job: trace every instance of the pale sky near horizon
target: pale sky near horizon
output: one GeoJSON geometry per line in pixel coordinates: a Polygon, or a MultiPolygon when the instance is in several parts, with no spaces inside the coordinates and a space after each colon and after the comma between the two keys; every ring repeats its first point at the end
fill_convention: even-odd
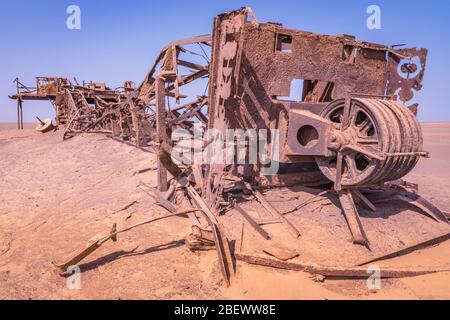
{"type": "MultiPolygon", "coordinates": [[[[285,27],[327,34],[352,34],[362,40],[390,45],[402,43],[412,47],[425,47],[430,50],[423,90],[415,98],[421,105],[419,119],[423,121],[450,121],[450,104],[447,97],[450,90],[448,75],[450,68],[450,2],[445,0],[432,0],[428,1],[410,0],[383,1],[349,0],[338,1],[328,0],[309,1],[295,0],[281,0],[275,1],[255,0],[227,1],[211,0],[158,2],[139,0],[93,0],[17,0],[2,1],[0,8],[0,122],[16,122],[15,102],[7,97],[15,92],[14,78],[19,77],[23,83],[34,86],[35,76],[75,77],[79,80],[105,82],[112,88],[120,86],[127,80],[132,80],[138,84],[143,80],[159,51],[170,41],[210,33],[214,16],[222,12],[233,10],[243,6],[249,6],[253,8],[260,21],[281,22],[285,27]],[[81,8],[81,30],[69,30],[66,26],[66,8],[73,3],[81,8]],[[380,6],[382,30],[369,30],[366,25],[368,7],[371,3],[380,6]]],[[[27,102],[24,108],[25,122],[35,122],[35,117],[54,117],[50,102],[27,102]]]]}

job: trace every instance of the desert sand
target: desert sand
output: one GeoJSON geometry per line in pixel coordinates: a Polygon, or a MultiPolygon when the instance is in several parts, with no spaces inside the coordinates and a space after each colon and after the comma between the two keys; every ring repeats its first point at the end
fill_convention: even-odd
{"type": "MultiPolygon", "coordinates": [[[[383,280],[381,290],[368,290],[365,280],[319,280],[306,273],[278,270],[238,263],[237,276],[230,288],[225,288],[222,282],[215,251],[191,253],[185,246],[184,239],[190,231],[190,220],[180,217],[174,218],[137,229],[120,236],[117,243],[108,242],[82,263],[81,290],[68,290],[65,278],[60,276],[49,262],[62,260],[96,234],[106,231],[115,222],[121,227],[164,213],[148,194],[149,189],[156,186],[156,164],[155,155],[119,143],[101,135],[83,135],[64,142],[60,131],[44,134],[36,133],[31,125],[20,131],[13,125],[0,125],[0,299],[450,299],[450,272],[404,279],[383,280]],[[120,210],[131,204],[126,210],[120,210]]],[[[424,123],[425,149],[431,153],[431,159],[424,159],[406,180],[419,184],[420,193],[446,212],[450,199],[447,187],[450,182],[450,123],[424,123]]],[[[380,266],[401,267],[422,266],[450,267],[450,241],[402,257],[380,262],[380,266]]],[[[320,231],[305,230],[304,259],[313,258],[307,253],[314,249],[313,245],[307,247],[308,237],[320,236],[320,231]]],[[[322,214],[329,214],[332,219],[342,219],[337,211],[333,211],[328,204],[322,214]]],[[[419,226],[411,229],[424,234],[431,231],[419,226]]],[[[406,216],[416,214],[407,206],[402,206],[406,216]]],[[[389,216],[383,223],[396,219],[397,213],[389,216]]],[[[339,252],[329,247],[323,253],[339,252]]],[[[344,243],[347,232],[341,225],[344,243]]]]}

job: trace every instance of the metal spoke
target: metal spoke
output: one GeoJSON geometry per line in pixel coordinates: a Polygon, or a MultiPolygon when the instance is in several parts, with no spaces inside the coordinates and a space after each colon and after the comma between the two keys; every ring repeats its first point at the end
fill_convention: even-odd
{"type": "Polygon", "coordinates": [[[350,154],[352,155],[346,155],[345,157],[345,161],[347,165],[348,171],[350,175],[353,179],[357,177],[359,173],[359,170],[358,170],[356,165],[355,154],[350,154]]]}
{"type": "Polygon", "coordinates": [[[369,117],[367,117],[358,127],[357,125],[358,131],[358,132],[364,135],[368,135],[367,134],[372,125],[373,128],[373,126],[369,117]]]}
{"type": "Polygon", "coordinates": [[[353,124],[351,122],[352,118],[352,111],[354,108],[354,103],[352,103],[351,99],[348,97],[346,100],[344,108],[343,115],[342,119],[343,129],[346,129],[353,124]]]}
{"type": "Polygon", "coordinates": [[[382,161],[386,159],[385,155],[378,150],[372,147],[368,146],[362,146],[354,144],[348,144],[350,145],[346,145],[343,149],[343,151],[347,150],[351,150],[365,155],[369,157],[369,158],[376,159],[382,161]]]}
{"type": "Polygon", "coordinates": [[[357,127],[356,122],[356,121],[358,117],[358,113],[360,112],[360,108],[353,103],[352,105],[351,103],[349,117],[349,122],[352,127],[357,127]]]}
{"type": "Polygon", "coordinates": [[[375,137],[360,137],[356,140],[357,144],[366,145],[379,145],[379,142],[377,138],[375,137]]]}
{"type": "Polygon", "coordinates": [[[339,152],[337,157],[336,172],[335,189],[336,191],[340,191],[342,188],[342,172],[344,157],[343,159],[343,154],[340,152],[339,152]]]}

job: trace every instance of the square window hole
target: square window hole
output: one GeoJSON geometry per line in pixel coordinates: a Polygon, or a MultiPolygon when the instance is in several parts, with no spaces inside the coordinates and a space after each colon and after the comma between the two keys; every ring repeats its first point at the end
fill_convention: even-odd
{"type": "Polygon", "coordinates": [[[277,34],[276,49],[278,51],[286,53],[292,53],[293,50],[292,49],[293,37],[289,35],[277,34]]]}

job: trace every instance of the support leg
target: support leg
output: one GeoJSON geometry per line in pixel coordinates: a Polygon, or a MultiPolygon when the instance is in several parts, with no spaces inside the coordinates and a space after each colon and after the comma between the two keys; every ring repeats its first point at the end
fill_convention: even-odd
{"type": "Polygon", "coordinates": [[[370,196],[372,202],[380,203],[387,202],[393,200],[398,200],[409,204],[419,209],[426,214],[435,221],[449,223],[450,217],[434,205],[429,201],[417,194],[412,192],[407,191],[403,189],[392,189],[375,193],[370,196]]]}
{"type": "Polygon", "coordinates": [[[449,223],[449,217],[445,214],[439,209],[430,202],[424,198],[416,194],[408,192],[402,192],[396,196],[396,199],[410,204],[418,208],[438,222],[442,221],[443,222],[449,223]]]}
{"type": "Polygon", "coordinates": [[[355,189],[356,190],[352,190],[352,194],[355,198],[356,197],[362,201],[372,212],[376,212],[377,209],[376,208],[374,204],[365,196],[359,190],[355,189]]]}
{"type": "Polygon", "coordinates": [[[19,99],[20,103],[20,129],[22,130],[24,129],[23,118],[23,104],[21,99],[19,99]]]}
{"type": "MultiPolygon", "coordinates": [[[[158,77],[155,81],[156,101],[156,123],[158,139],[160,146],[166,141],[167,141],[166,124],[165,86],[165,82],[163,78],[158,77]]],[[[158,170],[158,181],[159,191],[163,192],[167,191],[167,170],[164,166],[160,158],[158,158],[158,162],[157,166],[158,170]]]]}
{"type": "Polygon", "coordinates": [[[369,242],[364,230],[356,207],[351,193],[349,190],[341,190],[339,193],[339,198],[343,212],[345,216],[351,233],[353,238],[353,243],[368,246],[369,242]]]}
{"type": "Polygon", "coordinates": [[[138,109],[136,108],[131,108],[132,121],[133,129],[134,133],[135,131],[135,142],[137,147],[142,147],[144,146],[142,142],[141,133],[139,124],[138,109]]]}
{"type": "Polygon", "coordinates": [[[111,120],[111,124],[112,136],[115,137],[120,137],[121,133],[121,122],[120,124],[121,119],[115,116],[113,117],[111,117],[110,122],[111,120]]]}
{"type": "Polygon", "coordinates": [[[17,103],[17,122],[18,128],[20,131],[20,98],[18,98],[17,103]]]}

